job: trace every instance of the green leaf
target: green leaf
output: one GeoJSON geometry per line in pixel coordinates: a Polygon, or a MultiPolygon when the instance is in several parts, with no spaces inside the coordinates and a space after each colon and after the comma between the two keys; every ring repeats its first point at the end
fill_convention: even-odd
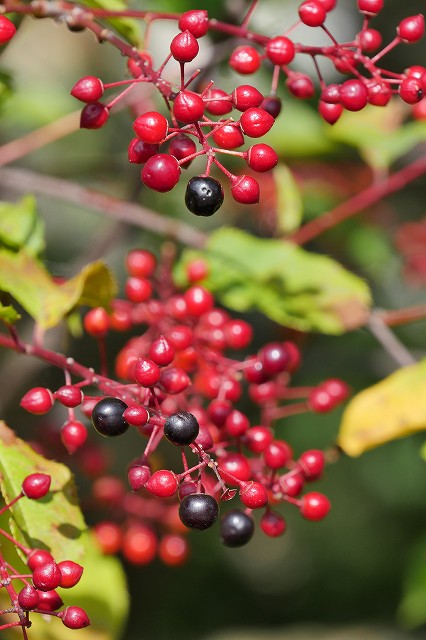
{"type": "Polygon", "coordinates": [[[13,92],[12,80],[11,75],[4,71],[5,70],[0,70],[0,108],[1,110],[5,102],[9,99],[13,92]]]}
{"type": "Polygon", "coordinates": [[[9,502],[20,493],[23,480],[28,475],[35,472],[48,474],[52,477],[50,492],[40,500],[21,499],[12,509],[14,535],[24,546],[48,548],[57,562],[68,559],[78,562],[83,559],[87,540],[86,527],[79,505],[75,486],[71,472],[65,465],[45,459],[19,438],[4,423],[0,421],[0,487],[4,499],[9,502]]]}
{"type": "Polygon", "coordinates": [[[420,362],[400,369],[380,382],[356,395],[348,405],[343,415],[337,443],[348,455],[356,457],[368,450],[393,440],[404,437],[419,431],[426,430],[426,358],[420,362]]]}
{"type": "Polygon", "coordinates": [[[210,273],[205,282],[207,288],[214,292],[223,304],[238,311],[259,310],[278,323],[303,331],[318,331],[336,335],[365,324],[371,299],[370,291],[366,283],[346,270],[331,258],[307,252],[292,243],[255,237],[235,228],[222,228],[211,234],[204,253],[188,250],[184,251],[182,258],[175,271],[176,282],[183,287],[187,285],[186,264],[196,257],[202,257],[209,265],[210,273]]]}
{"type": "Polygon", "coordinates": [[[10,325],[15,323],[16,321],[20,319],[20,315],[13,307],[9,305],[5,306],[0,301],[0,320],[10,325]]]}
{"type": "Polygon", "coordinates": [[[384,109],[378,109],[371,106],[366,108],[361,112],[356,113],[345,111],[340,119],[331,129],[329,134],[332,139],[357,148],[365,161],[372,167],[376,169],[387,169],[396,160],[409,152],[421,142],[426,140],[426,122],[419,121],[402,124],[405,114],[405,110],[399,101],[393,101],[384,109]]]}
{"type": "MultiPolygon", "coordinates": [[[[139,23],[136,19],[122,17],[117,18],[109,18],[104,21],[108,23],[131,44],[140,49],[141,33],[139,23]]],[[[127,3],[120,0],[85,0],[81,4],[90,7],[98,8],[113,11],[125,10],[129,8],[127,3]]]]}
{"type": "Polygon", "coordinates": [[[38,217],[36,207],[36,201],[33,196],[27,195],[23,199],[16,203],[0,202],[0,242],[15,250],[25,247],[30,255],[38,255],[44,248],[44,226],[42,220],[38,217]]]}
{"type": "Polygon", "coordinates": [[[277,228],[280,233],[289,233],[296,230],[300,226],[303,215],[303,207],[302,196],[299,188],[291,170],[286,166],[282,164],[275,168],[273,175],[277,190],[277,228]]]}
{"type": "Polygon", "coordinates": [[[78,305],[97,306],[107,306],[116,292],[116,286],[113,278],[109,270],[104,263],[100,262],[91,263],[85,267],[73,278],[61,284],[56,283],[41,263],[31,255],[23,250],[18,253],[0,249],[0,289],[11,294],[28,313],[42,328],[47,329],[56,325],[73,309],[78,305]]]}
{"type": "Polygon", "coordinates": [[[397,613],[398,619],[403,626],[410,629],[414,629],[426,623],[426,540],[424,539],[417,543],[411,550],[403,586],[403,595],[397,613]]]}

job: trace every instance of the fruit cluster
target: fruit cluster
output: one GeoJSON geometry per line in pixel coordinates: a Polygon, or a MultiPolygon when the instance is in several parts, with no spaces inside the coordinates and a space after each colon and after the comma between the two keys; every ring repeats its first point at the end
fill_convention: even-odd
{"type": "MultiPolygon", "coordinates": [[[[91,624],[86,613],[82,608],[75,606],[68,606],[60,612],[56,611],[63,606],[63,602],[56,588],[68,589],[74,587],[79,581],[83,572],[82,566],[70,560],[64,560],[57,563],[54,558],[47,550],[39,548],[27,548],[19,542],[7,531],[0,529],[0,535],[13,544],[26,559],[26,563],[31,573],[23,574],[16,569],[0,555],[0,587],[7,591],[11,606],[6,610],[0,611],[0,615],[11,614],[18,616],[18,620],[1,624],[0,631],[14,627],[21,627],[24,639],[28,637],[25,630],[31,626],[30,613],[38,613],[59,618],[68,629],[81,629],[91,624]],[[24,586],[17,587],[18,582],[24,586]]],[[[50,476],[42,473],[34,473],[23,479],[21,491],[11,502],[0,509],[0,515],[10,510],[21,499],[39,500],[48,494],[51,482],[50,476]]]]}
{"type": "Polygon", "coordinates": [[[197,259],[187,265],[189,288],[181,293],[174,286],[170,261],[157,266],[154,254],[137,248],[128,254],[126,264],[129,275],[124,287],[126,299],[115,299],[111,314],[102,308],[91,309],[84,317],[85,330],[100,342],[102,354],[109,330],[128,331],[137,327],[139,335],[129,339],[117,356],[115,380],[64,360],[68,384],[53,392],[45,388],[33,388],[22,398],[21,407],[40,416],[50,411],[55,401],[65,406],[69,414],[61,430],[62,442],[70,453],[84,452],[88,429],[74,414],[79,405],[100,436],[115,438],[134,428],[147,440],[142,452],[128,467],[128,480],[132,494],[127,495],[120,481],[106,475],[101,461],[100,475],[93,484],[94,503],[111,508],[124,527],[123,535],[109,518],[96,528],[100,543],[107,552],[122,550],[126,558],[141,564],[153,558],[158,547],[153,525],[166,532],[159,546],[160,557],[168,564],[177,564],[186,558],[188,550],[181,531],[186,528],[203,530],[213,525],[219,515],[219,502],[231,500],[238,494],[242,506],[225,514],[221,522],[221,537],[225,545],[236,546],[247,543],[254,531],[253,510],[262,509],[260,527],[269,536],[282,535],[286,526],[284,519],[272,506],[291,502],[307,520],[320,520],[327,515],[331,504],[323,494],[313,491],[301,495],[305,486],[322,476],[326,458],[322,451],[312,449],[295,456],[291,447],[280,435],[276,421],[288,415],[310,411],[328,412],[347,398],[348,386],[339,379],[327,380],[315,387],[290,387],[292,375],[302,362],[299,350],[293,341],[269,342],[256,352],[239,360],[234,355],[249,348],[254,332],[245,320],[232,318],[226,311],[216,306],[213,296],[200,282],[208,276],[208,264],[197,259]],[[179,449],[182,471],[159,467],[155,461],[159,444],[165,441],[179,449]],[[248,415],[237,406],[245,392],[259,411],[259,423],[251,424],[248,415]],[[135,539],[145,541],[142,553],[135,549],[135,539]],[[84,379],[71,384],[72,372],[84,379]]]}
{"type": "Polygon", "coordinates": [[[277,94],[280,76],[284,76],[286,89],[298,99],[312,99],[318,91],[311,76],[292,69],[291,64],[301,54],[311,56],[319,88],[318,111],[328,124],[336,123],[344,110],[359,111],[369,104],[384,108],[395,93],[411,106],[421,102],[426,90],[426,68],[419,66],[412,66],[400,75],[377,65],[384,55],[399,44],[413,44],[424,36],[424,15],[418,14],[401,20],[391,43],[383,46],[381,32],[371,27],[371,21],[383,8],[384,0],[358,0],[358,8],[364,19],[361,29],[350,42],[339,43],[326,26],[327,14],[335,8],[338,0],[304,0],[298,7],[299,22],[276,37],[268,37],[248,30],[249,12],[240,28],[209,19],[206,10],[192,10],[183,14],[178,21],[179,32],[170,42],[170,53],[156,71],[149,53],[143,50],[138,57],[129,57],[129,70],[133,79],[104,85],[99,78],[90,75],[80,79],[72,89],[72,95],[86,103],[81,115],[81,127],[98,129],[107,121],[110,110],[137,83],[151,83],[159,90],[169,109],[168,118],[157,111],[149,111],[139,114],[132,124],[136,137],[131,140],[128,150],[129,162],[142,165],[141,178],[144,185],[158,192],[171,191],[180,180],[182,168],[187,168],[195,157],[206,156],[206,167],[203,173],[190,179],[186,187],[185,202],[188,209],[197,216],[212,216],[221,206],[225,197],[221,182],[210,175],[213,165],[229,179],[231,195],[237,203],[252,204],[259,202],[260,192],[258,181],[249,173],[234,175],[218,160],[218,155],[224,154],[242,158],[253,172],[269,172],[278,162],[277,154],[270,146],[260,142],[250,146],[244,151],[235,151],[244,145],[246,138],[260,139],[270,130],[281,110],[281,100],[277,94]],[[187,87],[197,80],[200,69],[185,80],[185,65],[196,60],[199,52],[199,40],[212,30],[221,30],[225,33],[247,39],[248,43],[239,45],[230,55],[229,66],[234,72],[245,76],[255,74],[265,61],[273,70],[269,95],[265,96],[252,84],[240,84],[230,93],[211,82],[192,91],[187,87]],[[328,46],[305,46],[288,37],[298,24],[320,29],[331,39],[328,46]],[[339,83],[325,84],[318,64],[321,58],[328,59],[338,72],[350,77],[339,83]],[[162,73],[171,58],[180,65],[180,85],[178,89],[165,80],[162,73]],[[129,85],[107,105],[100,102],[105,89],[121,85],[129,85]]]}

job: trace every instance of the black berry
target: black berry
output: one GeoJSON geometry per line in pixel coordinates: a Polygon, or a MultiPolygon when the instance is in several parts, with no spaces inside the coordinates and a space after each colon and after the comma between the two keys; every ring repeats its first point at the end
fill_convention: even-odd
{"type": "Polygon", "coordinates": [[[245,545],[252,538],[254,531],[254,523],[251,517],[239,510],[235,509],[230,511],[222,518],[221,525],[221,538],[224,545],[231,547],[237,547],[245,545]]]}
{"type": "Polygon", "coordinates": [[[113,437],[121,435],[128,429],[129,425],[123,418],[123,414],[127,407],[126,403],[117,398],[111,397],[105,397],[94,406],[92,413],[92,423],[96,430],[102,435],[108,437],[113,437]]]}
{"type": "Polygon", "coordinates": [[[218,502],[211,496],[206,494],[195,493],[186,496],[181,502],[179,508],[179,515],[182,522],[187,527],[200,530],[206,529],[212,526],[218,517],[219,509],[218,502]]]}
{"type": "Polygon", "coordinates": [[[224,195],[220,182],[213,178],[197,176],[192,178],[188,183],[185,196],[185,203],[188,209],[197,216],[211,216],[223,205],[224,195]]]}
{"type": "Polygon", "coordinates": [[[176,445],[182,446],[191,444],[197,437],[199,432],[199,425],[197,420],[194,415],[188,412],[183,411],[170,415],[167,419],[164,428],[164,433],[167,439],[172,443],[176,445]]]}

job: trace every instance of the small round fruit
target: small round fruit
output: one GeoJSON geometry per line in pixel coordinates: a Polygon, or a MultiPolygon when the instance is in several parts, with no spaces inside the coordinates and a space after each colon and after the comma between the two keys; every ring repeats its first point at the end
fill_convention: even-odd
{"type": "Polygon", "coordinates": [[[197,176],[192,178],[188,183],[185,196],[185,203],[188,209],[197,216],[211,216],[222,206],[224,198],[223,188],[218,180],[208,177],[197,176]]]}
{"type": "Polygon", "coordinates": [[[163,193],[171,190],[175,187],[179,180],[181,171],[177,159],[173,156],[164,153],[160,153],[150,157],[147,161],[141,172],[141,179],[144,184],[151,189],[163,193]]]}
{"type": "Polygon", "coordinates": [[[164,428],[164,433],[167,439],[172,443],[179,446],[189,445],[197,438],[199,431],[199,425],[197,420],[193,414],[185,411],[173,414],[167,418],[164,428]]]}
{"type": "Polygon", "coordinates": [[[107,437],[113,437],[121,435],[128,429],[129,425],[123,418],[123,414],[127,407],[126,403],[118,398],[110,397],[105,397],[94,406],[92,413],[92,421],[93,425],[100,435],[107,437]]]}
{"type": "Polygon", "coordinates": [[[212,526],[218,517],[219,509],[217,501],[211,496],[207,494],[195,493],[186,496],[181,502],[179,508],[179,516],[182,522],[186,527],[199,530],[204,530],[212,526]]]}
{"type": "Polygon", "coordinates": [[[231,547],[237,547],[242,546],[248,543],[252,537],[254,532],[254,523],[251,517],[239,510],[235,509],[228,512],[221,520],[221,539],[224,545],[231,547]]]}

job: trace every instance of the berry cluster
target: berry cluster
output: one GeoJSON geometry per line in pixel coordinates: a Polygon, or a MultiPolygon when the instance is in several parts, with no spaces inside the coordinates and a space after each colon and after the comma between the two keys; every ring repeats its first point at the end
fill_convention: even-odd
{"type": "Polygon", "coordinates": [[[169,110],[168,118],[158,111],[150,111],[139,114],[133,123],[135,135],[128,147],[129,162],[142,165],[141,178],[144,185],[158,192],[171,191],[180,180],[182,168],[187,168],[194,158],[205,156],[206,164],[204,173],[190,179],[186,187],[185,202],[188,209],[197,216],[212,216],[221,206],[225,197],[221,182],[210,175],[213,165],[229,179],[231,195],[237,203],[252,204],[259,202],[260,192],[258,181],[250,174],[233,175],[218,159],[218,155],[224,154],[242,158],[253,172],[267,172],[274,168],[278,160],[277,154],[270,146],[260,142],[250,146],[244,151],[235,151],[244,145],[246,138],[260,139],[270,130],[281,110],[281,100],[277,94],[280,76],[284,76],[286,89],[298,99],[312,99],[317,92],[312,76],[292,69],[291,64],[301,54],[311,56],[319,87],[318,111],[328,124],[336,123],[344,110],[359,111],[369,104],[384,107],[395,93],[411,106],[420,103],[426,91],[426,67],[412,66],[401,74],[386,70],[377,65],[384,55],[399,44],[413,44],[424,36],[424,16],[420,14],[405,18],[397,25],[395,38],[383,47],[381,32],[371,27],[371,22],[384,6],[383,0],[358,0],[358,9],[364,18],[362,27],[351,42],[339,43],[326,26],[327,14],[335,8],[338,0],[304,0],[298,7],[298,22],[280,36],[268,37],[248,30],[249,13],[240,28],[210,20],[205,10],[192,10],[183,14],[178,21],[179,32],[170,42],[170,53],[158,69],[154,69],[152,57],[147,52],[131,53],[128,66],[132,79],[104,85],[98,77],[86,76],[77,82],[71,92],[74,97],[86,103],[81,116],[81,127],[100,128],[107,120],[111,109],[136,83],[151,83],[159,90],[169,110]],[[230,54],[229,65],[232,70],[244,76],[254,74],[264,61],[273,68],[271,87],[267,97],[251,84],[238,85],[231,93],[217,87],[211,82],[192,91],[187,87],[196,82],[200,69],[185,80],[185,65],[196,60],[199,52],[199,39],[215,29],[247,39],[250,44],[241,44],[230,54]],[[331,41],[329,46],[305,46],[288,37],[298,24],[323,30],[331,41]],[[349,77],[341,82],[326,85],[318,63],[321,58],[328,59],[338,72],[349,77]],[[162,73],[171,58],[180,65],[180,84],[178,89],[165,80],[162,73]],[[107,104],[100,102],[105,89],[123,85],[127,87],[107,104]]]}
{"type": "MultiPolygon", "coordinates": [[[[324,452],[312,449],[295,456],[291,446],[278,433],[276,421],[286,416],[309,411],[328,412],[348,397],[348,386],[339,379],[327,380],[315,387],[291,387],[291,377],[302,361],[295,342],[269,342],[256,352],[238,360],[234,355],[250,346],[253,330],[245,320],[232,318],[226,311],[216,306],[212,294],[199,282],[208,275],[208,265],[201,259],[188,264],[187,273],[191,286],[183,293],[176,290],[172,278],[170,261],[157,266],[155,257],[148,251],[136,249],[127,254],[126,265],[129,275],[124,287],[126,299],[115,299],[111,315],[102,308],[91,309],[84,317],[85,330],[100,342],[102,354],[109,330],[127,331],[137,327],[139,335],[129,339],[116,357],[116,381],[89,369],[81,382],[71,383],[70,372],[83,377],[82,365],[66,360],[67,384],[53,393],[47,388],[34,388],[25,395],[21,403],[26,410],[39,415],[49,412],[56,400],[68,409],[69,415],[61,430],[61,438],[68,451],[84,453],[87,427],[73,415],[78,405],[101,437],[116,438],[133,428],[148,440],[141,453],[128,467],[129,495],[119,480],[106,475],[103,463],[93,486],[94,503],[104,508],[110,507],[121,526],[106,518],[95,528],[101,545],[108,552],[121,550],[126,558],[139,564],[152,560],[156,553],[168,564],[177,564],[186,558],[189,550],[181,532],[187,528],[202,530],[213,525],[219,514],[219,502],[239,498],[241,506],[225,514],[221,521],[221,537],[225,545],[236,546],[247,543],[254,531],[253,510],[261,509],[260,527],[268,536],[277,536],[285,532],[285,520],[272,506],[282,503],[295,505],[306,520],[321,520],[329,511],[330,503],[324,494],[313,491],[301,495],[305,486],[321,477],[325,463],[324,452]],[[182,471],[156,467],[156,450],[164,440],[179,449],[182,471]],[[237,405],[245,393],[258,409],[259,421],[254,425],[237,405]],[[161,540],[159,544],[153,529],[157,527],[161,540]],[[95,395],[86,392],[89,387],[96,388],[95,395]]],[[[97,464],[91,447],[90,465],[97,464]]]]}
{"type": "MultiPolygon", "coordinates": [[[[69,606],[58,612],[64,604],[56,588],[68,589],[74,587],[79,581],[83,572],[82,566],[70,560],[64,560],[57,563],[54,558],[47,550],[39,548],[28,548],[21,544],[7,531],[0,529],[0,535],[12,542],[25,558],[30,573],[22,574],[6,561],[0,552],[0,587],[6,590],[10,599],[11,606],[6,610],[0,611],[0,615],[9,614],[16,614],[18,620],[14,622],[8,622],[0,626],[0,631],[14,627],[21,627],[24,639],[28,637],[25,630],[31,626],[30,613],[38,613],[59,618],[68,629],[81,629],[91,624],[86,613],[82,608],[75,606],[69,606]]],[[[50,476],[40,473],[35,473],[24,478],[21,491],[11,502],[0,509],[0,515],[11,509],[17,502],[23,498],[34,500],[42,499],[49,492],[51,481],[50,476]]]]}

